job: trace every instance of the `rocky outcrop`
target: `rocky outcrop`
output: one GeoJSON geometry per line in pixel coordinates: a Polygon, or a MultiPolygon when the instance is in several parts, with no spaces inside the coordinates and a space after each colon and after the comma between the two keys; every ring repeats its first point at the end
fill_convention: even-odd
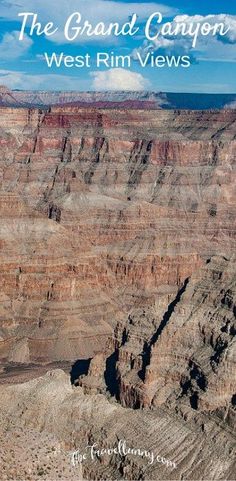
{"type": "Polygon", "coordinates": [[[0,120],[1,168],[1,283],[2,301],[1,305],[0,358],[20,362],[88,359],[100,352],[110,339],[117,324],[127,319],[132,309],[154,309],[158,319],[162,319],[187,278],[191,277],[211,257],[221,255],[230,258],[235,249],[235,206],[234,199],[236,142],[235,137],[236,111],[209,112],[169,111],[121,111],[54,107],[48,111],[25,109],[2,109],[0,120]]]}
{"type": "Polygon", "coordinates": [[[34,480],[43,479],[47,480],[58,479],[100,479],[113,480],[117,479],[138,480],[192,480],[201,479],[208,480],[234,480],[235,456],[235,440],[232,433],[204,414],[196,415],[195,422],[187,422],[164,409],[156,408],[151,411],[126,409],[114,402],[109,402],[103,394],[84,394],[81,387],[73,388],[67,375],[62,370],[54,370],[27,383],[8,386],[0,386],[0,429],[1,439],[0,456],[4,479],[17,478],[34,480]],[[74,468],[71,463],[71,452],[76,450],[87,455],[82,463],[76,463],[74,468]],[[93,461],[86,447],[93,445],[100,452],[93,461]],[[117,449],[118,443],[125,443],[126,449],[125,454],[111,451],[117,449]],[[137,455],[145,450],[147,455],[137,455]],[[147,453],[153,453],[153,462],[151,457],[147,453]]]}
{"type": "MultiPolygon", "coordinates": [[[[195,411],[210,413],[215,412],[217,416],[227,422],[233,427],[235,421],[236,363],[236,315],[236,290],[235,259],[213,258],[198,272],[184,282],[175,299],[171,302],[162,318],[154,308],[147,310],[143,309],[133,310],[126,323],[116,329],[116,340],[114,354],[107,353],[107,364],[113,359],[113,393],[123,406],[135,408],[161,406],[166,406],[185,415],[187,406],[192,407],[192,417],[195,411]]],[[[111,390],[107,382],[107,391],[111,390]]]]}
{"type": "Polygon", "coordinates": [[[91,378],[91,373],[79,379],[78,384],[85,388],[91,384],[94,392],[99,392],[105,380],[107,392],[116,397],[123,406],[134,408],[164,406],[176,410],[185,417],[187,406],[192,407],[192,417],[195,411],[214,413],[233,427],[236,413],[235,408],[236,376],[235,378],[236,349],[235,337],[236,331],[236,311],[235,292],[236,282],[234,258],[229,259],[223,258],[212,258],[200,271],[196,271],[190,279],[186,279],[175,298],[169,305],[163,317],[159,316],[159,309],[155,307],[144,309],[133,309],[129,315],[127,321],[118,324],[114,334],[115,343],[107,345],[105,361],[102,353],[91,361],[97,365],[96,375],[91,378]]]}

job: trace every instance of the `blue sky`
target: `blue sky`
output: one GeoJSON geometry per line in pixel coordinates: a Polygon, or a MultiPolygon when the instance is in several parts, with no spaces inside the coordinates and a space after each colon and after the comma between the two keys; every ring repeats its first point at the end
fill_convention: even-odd
{"type": "Polygon", "coordinates": [[[215,1],[203,0],[194,1],[188,0],[167,0],[160,3],[146,0],[133,2],[124,0],[0,0],[0,24],[1,28],[0,49],[0,83],[13,88],[51,90],[79,90],[128,89],[138,90],[145,89],[157,91],[226,93],[236,93],[236,4],[234,0],[215,1]],[[149,15],[158,10],[163,14],[163,22],[172,21],[178,16],[186,14],[189,21],[193,21],[192,17],[197,15],[201,22],[209,20],[209,14],[214,15],[210,22],[221,21],[223,13],[230,28],[230,36],[223,40],[212,36],[201,38],[198,42],[196,48],[192,50],[190,38],[173,38],[170,43],[165,37],[155,43],[145,40],[143,28],[149,15]],[[74,42],[66,42],[63,35],[63,26],[69,15],[76,11],[80,11],[83,19],[88,19],[93,24],[103,20],[105,24],[118,21],[122,24],[134,13],[138,13],[138,23],[141,33],[133,37],[91,37],[80,37],[74,42]],[[18,40],[21,22],[17,14],[25,11],[38,13],[38,19],[44,24],[52,20],[59,29],[59,33],[49,38],[34,35],[30,37],[28,27],[23,42],[18,40]],[[169,56],[188,55],[192,58],[190,68],[173,67],[155,68],[148,64],[144,69],[136,59],[136,51],[144,56],[152,51],[154,56],[159,55],[169,56]],[[45,51],[50,55],[54,53],[75,56],[89,54],[91,58],[89,68],[66,68],[65,66],[48,68],[44,58],[45,51]],[[97,67],[96,58],[98,52],[112,52],[116,55],[131,55],[131,68],[97,67]]]}

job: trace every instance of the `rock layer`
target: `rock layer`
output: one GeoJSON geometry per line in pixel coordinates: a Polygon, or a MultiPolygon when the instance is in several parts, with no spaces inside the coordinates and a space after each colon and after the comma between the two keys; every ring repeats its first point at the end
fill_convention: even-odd
{"type": "Polygon", "coordinates": [[[58,462],[65,479],[76,479],[76,474],[66,462],[68,449],[82,449],[94,442],[104,448],[114,447],[118,441],[126,440],[128,446],[152,451],[175,463],[175,468],[158,463],[150,465],[141,457],[115,455],[82,464],[78,474],[80,479],[219,479],[234,479],[236,396],[235,359],[236,308],[235,257],[235,197],[236,111],[210,112],[82,109],[75,107],[55,107],[48,110],[1,108],[0,125],[1,169],[0,280],[0,360],[9,367],[0,376],[4,383],[0,388],[0,423],[1,445],[0,456],[6,477],[55,478],[60,471],[49,455],[44,467],[28,456],[27,448],[20,451],[15,442],[11,445],[11,433],[19,439],[19,447],[32,439],[41,459],[46,456],[39,445],[58,446],[58,462]],[[48,372],[43,378],[31,379],[47,369],[47,363],[58,364],[67,366],[66,360],[73,362],[71,378],[60,370],[48,372]],[[29,369],[29,383],[6,386],[6,374],[10,372],[9,382],[27,378],[29,369]],[[18,465],[9,467],[9,451],[23,460],[18,465]]]}
{"type": "Polygon", "coordinates": [[[235,250],[235,166],[236,144],[235,135],[236,111],[209,112],[169,111],[120,111],[58,107],[46,111],[22,109],[1,109],[0,126],[1,161],[1,309],[0,358],[18,362],[69,360],[92,357],[103,349],[104,343],[114,344],[113,332],[117,323],[127,319],[132,308],[154,307],[159,319],[163,317],[169,304],[173,301],[185,281],[213,255],[230,256],[235,250]]]}
{"type": "Polygon", "coordinates": [[[126,409],[114,402],[110,402],[101,394],[84,394],[81,387],[73,388],[70,384],[69,378],[62,370],[50,371],[44,376],[23,384],[0,387],[0,408],[4,436],[0,449],[0,458],[6,474],[10,473],[15,477],[33,480],[42,478],[46,480],[59,479],[100,479],[113,480],[117,479],[136,480],[208,480],[234,480],[235,470],[235,440],[233,435],[214,420],[202,414],[194,421],[186,423],[164,409],[156,408],[152,411],[126,409]],[[93,462],[86,447],[95,443],[97,449],[109,449],[117,447],[118,443],[125,440],[127,448],[145,450],[153,453],[159,460],[164,459],[172,463],[152,462],[144,456],[136,456],[131,453],[125,455],[119,454],[96,456],[93,462]],[[79,450],[88,456],[82,463],[71,470],[69,451],[79,450]],[[14,472],[14,462],[17,453],[14,441],[17,433],[18,439],[17,450],[20,451],[21,442],[27,440],[21,457],[17,459],[17,468],[14,472]],[[35,464],[35,451],[28,452],[27,447],[30,440],[37,450],[38,460],[35,464]],[[6,462],[10,446],[14,448],[11,452],[11,463],[6,462]],[[48,455],[42,451],[49,447],[48,455]],[[50,453],[53,446],[54,456],[50,453]],[[5,449],[7,440],[9,449],[5,449]],[[22,467],[22,460],[26,461],[22,467]]]}
{"type": "Polygon", "coordinates": [[[235,364],[236,346],[235,340],[236,326],[235,318],[236,308],[235,289],[236,285],[235,264],[234,259],[215,258],[185,282],[174,300],[168,307],[162,319],[158,317],[158,313],[154,310],[134,310],[118,332],[116,348],[116,362],[114,370],[117,387],[116,392],[119,399],[123,405],[136,408],[140,407],[164,405],[180,409],[188,404],[195,410],[209,412],[216,411],[233,425],[235,414],[235,401],[234,397],[236,390],[235,364]]]}

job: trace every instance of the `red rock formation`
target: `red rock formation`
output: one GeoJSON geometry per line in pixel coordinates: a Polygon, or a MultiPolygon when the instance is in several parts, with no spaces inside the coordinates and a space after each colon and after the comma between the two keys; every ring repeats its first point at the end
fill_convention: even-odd
{"type": "Polygon", "coordinates": [[[102,350],[118,322],[127,319],[132,308],[151,308],[161,318],[183,284],[212,255],[231,255],[235,248],[235,209],[234,198],[236,141],[235,136],[236,111],[211,112],[99,110],[58,107],[46,112],[26,109],[1,109],[0,124],[1,163],[1,290],[3,294],[1,306],[0,358],[25,362],[88,358],[102,350]]]}
{"type": "Polygon", "coordinates": [[[143,406],[176,405],[184,407],[189,403],[193,409],[199,409],[203,411],[220,411],[225,418],[234,413],[233,409],[235,405],[234,395],[236,390],[235,363],[235,338],[236,328],[235,319],[236,295],[235,259],[215,258],[197,273],[193,274],[190,280],[187,280],[175,299],[169,306],[162,319],[158,319],[158,315],[154,312],[134,312],[125,327],[126,335],[124,341],[119,340],[119,345],[117,355],[116,374],[119,385],[119,399],[123,405],[132,407],[143,406]]]}

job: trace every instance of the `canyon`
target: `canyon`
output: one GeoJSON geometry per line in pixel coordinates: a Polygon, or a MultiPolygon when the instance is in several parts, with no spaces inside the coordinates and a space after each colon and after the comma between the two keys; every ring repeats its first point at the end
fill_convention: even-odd
{"type": "MultiPolygon", "coordinates": [[[[82,108],[116,109],[139,110],[169,109],[173,110],[184,109],[192,110],[233,109],[235,108],[236,94],[212,94],[160,92],[152,91],[92,91],[81,92],[79,91],[57,91],[19,90],[12,90],[3,84],[0,88],[0,106],[8,107],[49,108],[56,105],[74,106],[82,108]]],[[[59,61],[59,57],[57,57],[57,65],[59,61]]],[[[85,59],[85,62],[89,61],[85,59]]]]}
{"type": "MultiPolygon", "coordinates": [[[[81,475],[88,479],[174,479],[201,479],[234,479],[236,397],[235,356],[236,311],[235,256],[235,213],[236,111],[232,109],[205,111],[97,107],[96,102],[85,108],[74,105],[52,105],[49,109],[1,107],[0,126],[1,169],[0,282],[0,356],[2,372],[0,376],[0,405],[5,417],[2,421],[2,437],[8,425],[11,433],[19,429],[19,439],[23,438],[23,426],[40,438],[50,431],[65,452],[95,440],[104,447],[113,446],[116,439],[126,439],[129,445],[140,445],[149,450],[154,446],[179,467],[171,471],[165,466],[149,467],[144,459],[106,459],[93,466],[86,462],[81,475]],[[22,366],[22,378],[7,377],[8,370],[22,366]]],[[[68,472],[64,479],[74,479],[68,472]]]]}

